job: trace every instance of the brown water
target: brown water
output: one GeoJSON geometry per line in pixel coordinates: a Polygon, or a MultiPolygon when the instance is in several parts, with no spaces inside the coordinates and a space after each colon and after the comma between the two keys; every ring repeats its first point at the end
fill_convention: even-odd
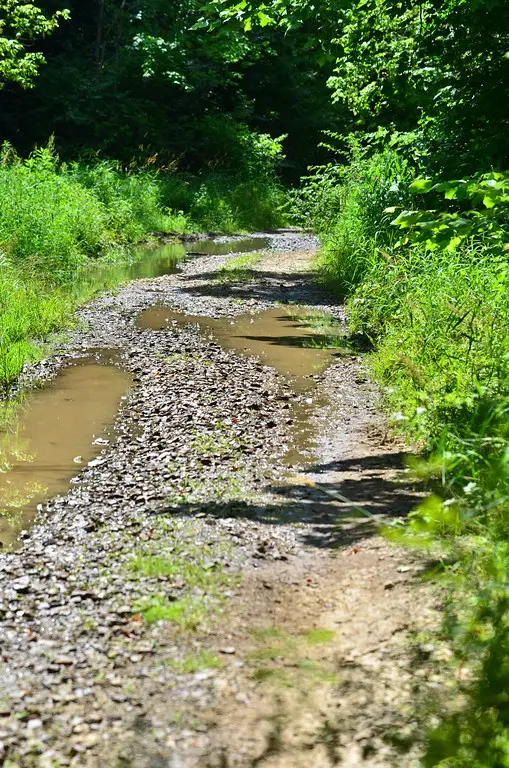
{"type": "Polygon", "coordinates": [[[223,348],[235,350],[243,354],[257,357],[265,364],[274,368],[287,379],[289,384],[299,397],[289,410],[289,417],[294,421],[292,445],[286,455],[288,465],[308,463],[312,455],[315,429],[312,420],[316,411],[325,402],[314,397],[315,377],[324,371],[337,355],[344,351],[344,338],[332,321],[321,326],[316,314],[309,310],[291,305],[291,308],[277,307],[254,314],[241,315],[235,318],[212,318],[188,315],[162,307],[148,309],[139,315],[137,323],[139,328],[158,330],[171,329],[172,325],[194,323],[217,339],[223,348]]]}
{"type": "Polygon", "coordinates": [[[130,375],[110,365],[102,365],[94,360],[84,360],[64,369],[44,388],[30,393],[20,409],[15,429],[9,429],[0,433],[2,468],[0,475],[0,540],[4,546],[13,542],[17,535],[33,521],[38,503],[68,490],[71,479],[90,461],[96,458],[111,435],[113,423],[120,403],[131,383],[130,375]]]}

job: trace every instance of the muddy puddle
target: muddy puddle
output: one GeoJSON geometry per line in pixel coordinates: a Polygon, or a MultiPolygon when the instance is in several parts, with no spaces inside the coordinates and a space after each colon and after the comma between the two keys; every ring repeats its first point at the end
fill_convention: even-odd
{"type": "MultiPolygon", "coordinates": [[[[6,418],[0,412],[0,423],[14,425],[0,430],[0,546],[13,545],[20,532],[32,525],[39,503],[68,490],[70,482],[88,462],[96,458],[109,439],[121,400],[132,383],[129,375],[108,362],[111,355],[106,349],[97,358],[79,361],[61,371],[54,380],[43,388],[29,393],[16,413],[6,418]]],[[[152,247],[145,245],[134,249],[130,263],[99,264],[84,270],[79,284],[89,295],[126,281],[176,273],[186,258],[258,251],[268,247],[269,239],[265,237],[245,238],[218,243],[211,239],[152,247]]],[[[12,409],[12,403],[3,407],[12,409]]]]}
{"type": "Polygon", "coordinates": [[[182,244],[178,243],[159,246],[144,245],[133,248],[132,257],[127,263],[114,264],[100,264],[87,267],[83,272],[80,282],[83,286],[87,285],[98,291],[106,289],[113,285],[130,280],[153,278],[177,273],[186,259],[199,256],[218,255],[227,255],[231,253],[242,253],[253,252],[267,248],[270,242],[268,238],[262,237],[256,237],[222,242],[217,242],[213,240],[202,240],[182,244]]]}
{"type": "Polygon", "coordinates": [[[314,419],[317,411],[327,403],[315,396],[316,378],[326,369],[337,356],[345,352],[345,340],[339,324],[329,316],[315,313],[306,308],[291,305],[291,307],[276,307],[254,314],[247,314],[232,318],[213,318],[189,315],[162,307],[156,307],[146,310],[139,315],[137,323],[139,328],[157,330],[171,329],[173,325],[193,323],[220,343],[223,348],[234,350],[240,353],[256,357],[266,365],[274,368],[283,375],[297,396],[290,408],[290,417],[293,422],[292,444],[285,457],[288,466],[306,465],[313,461],[315,443],[314,438],[315,432],[314,419]]]}
{"type": "Polygon", "coordinates": [[[77,362],[61,371],[54,380],[42,389],[31,392],[19,408],[15,427],[0,432],[0,542],[5,546],[13,543],[20,531],[27,528],[33,521],[39,503],[58,494],[66,492],[73,477],[90,461],[97,457],[112,436],[112,428],[119,406],[131,383],[130,375],[111,365],[101,364],[93,358],[77,362]]]}

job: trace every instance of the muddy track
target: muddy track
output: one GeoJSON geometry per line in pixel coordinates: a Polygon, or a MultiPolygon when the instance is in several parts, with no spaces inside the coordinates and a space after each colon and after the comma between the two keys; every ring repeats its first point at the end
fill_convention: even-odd
{"type": "Polygon", "coordinates": [[[179,767],[402,766],[414,766],[419,749],[412,714],[416,701],[433,679],[413,638],[436,622],[431,597],[420,579],[423,563],[379,537],[376,522],[335,497],[337,491],[381,520],[402,516],[417,502],[419,489],[409,487],[402,470],[404,450],[387,436],[376,393],[358,356],[350,351],[337,356],[327,369],[311,377],[305,395],[294,390],[290,381],[256,358],[226,348],[198,324],[170,323],[162,331],[140,327],[139,313],[156,305],[216,318],[253,313],[274,305],[296,303],[345,321],[344,311],[316,287],[308,270],[314,239],[295,233],[270,234],[270,248],[242,279],[217,280],[217,272],[232,256],[199,257],[187,262],[179,274],[134,282],[82,309],[83,329],[32,374],[51,375],[78,355],[114,350],[115,363],[130,373],[134,382],[117,418],[114,440],[77,476],[68,493],[41,506],[35,526],[24,534],[18,549],[0,556],[0,753],[7,766],[179,767]],[[297,412],[306,419],[303,467],[289,460],[288,446],[299,441],[297,412]]]}

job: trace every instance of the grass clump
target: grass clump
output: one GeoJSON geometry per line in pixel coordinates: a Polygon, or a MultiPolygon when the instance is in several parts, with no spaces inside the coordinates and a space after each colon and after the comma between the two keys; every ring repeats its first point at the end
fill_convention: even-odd
{"type": "Polygon", "coordinates": [[[305,632],[303,635],[304,640],[311,645],[316,645],[325,644],[331,642],[335,637],[335,631],[323,628],[315,628],[305,632]]]}
{"type": "Polygon", "coordinates": [[[251,268],[263,258],[262,254],[256,253],[248,253],[234,258],[230,260],[219,269],[215,277],[219,282],[235,282],[246,281],[256,278],[256,272],[251,268]]]}
{"type": "Polygon", "coordinates": [[[195,630],[220,608],[223,600],[223,591],[235,580],[224,568],[225,553],[222,545],[208,545],[200,542],[200,532],[186,527],[177,521],[159,521],[156,539],[139,548],[128,564],[128,571],[131,578],[142,578],[144,584],[148,583],[148,593],[134,603],[133,612],[142,615],[146,623],[168,622],[183,630],[195,630]]]}
{"type": "Polygon", "coordinates": [[[196,653],[190,653],[180,659],[167,659],[166,664],[171,667],[177,672],[181,674],[193,674],[206,669],[217,669],[221,667],[222,663],[219,657],[211,651],[207,650],[202,650],[196,653]]]}
{"type": "Polygon", "coordinates": [[[203,613],[199,605],[189,598],[173,601],[161,595],[154,595],[135,602],[132,609],[138,614],[142,615],[147,624],[151,624],[158,623],[162,621],[176,624],[180,629],[195,630],[203,619],[203,613]]]}

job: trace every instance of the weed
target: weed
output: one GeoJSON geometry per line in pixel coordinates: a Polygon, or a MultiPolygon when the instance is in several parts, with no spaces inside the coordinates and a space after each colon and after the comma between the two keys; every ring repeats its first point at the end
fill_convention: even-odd
{"type": "Polygon", "coordinates": [[[153,595],[134,602],[133,609],[135,613],[143,615],[145,621],[149,624],[157,623],[161,621],[171,622],[183,629],[187,629],[191,630],[196,629],[203,617],[202,612],[194,602],[189,598],[173,601],[161,595],[153,595]]]}
{"type": "Polygon", "coordinates": [[[239,282],[246,281],[256,278],[256,272],[251,268],[261,260],[263,254],[255,253],[248,253],[231,259],[218,270],[214,277],[218,282],[239,282]]]}
{"type": "Polygon", "coordinates": [[[222,667],[222,663],[218,656],[208,650],[202,650],[195,654],[189,654],[180,659],[167,659],[165,663],[179,673],[184,674],[193,674],[205,669],[214,669],[222,667]]]}
{"type": "Polygon", "coordinates": [[[221,544],[214,547],[194,541],[193,530],[184,533],[178,522],[159,520],[158,525],[158,534],[154,540],[138,550],[128,564],[129,575],[145,580],[154,579],[153,591],[148,586],[148,593],[133,604],[133,612],[141,614],[149,624],[164,621],[172,623],[180,629],[194,630],[221,606],[223,588],[232,583],[234,577],[225,572],[219,557],[225,555],[221,544]],[[161,591],[161,579],[168,579],[168,585],[165,591],[161,591]]]}
{"type": "Polygon", "coordinates": [[[304,633],[303,636],[306,642],[312,645],[322,644],[331,642],[335,637],[335,631],[322,628],[315,628],[304,633]]]}

